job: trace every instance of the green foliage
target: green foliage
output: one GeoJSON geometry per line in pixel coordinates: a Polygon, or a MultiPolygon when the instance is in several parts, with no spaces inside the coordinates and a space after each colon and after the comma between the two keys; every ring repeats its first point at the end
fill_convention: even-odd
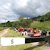
{"type": "Polygon", "coordinates": [[[33,22],[31,20],[27,19],[23,20],[25,19],[21,20],[20,19],[20,23],[22,27],[29,27],[31,22],[33,22]]]}
{"type": "Polygon", "coordinates": [[[42,33],[47,33],[47,31],[45,30],[43,30],[42,33]]]}
{"type": "Polygon", "coordinates": [[[34,16],[33,20],[41,21],[40,20],[44,21],[42,20],[46,21],[50,21],[50,12],[46,13],[46,14],[41,16],[35,17],[34,16]]]}
{"type": "Polygon", "coordinates": [[[31,19],[21,19],[21,20],[13,22],[7,21],[9,22],[3,23],[2,24],[1,22],[0,27],[30,27],[30,25],[32,21],[31,19]]]}
{"type": "Polygon", "coordinates": [[[44,22],[43,18],[42,20],[41,18],[40,22],[44,22]]]}
{"type": "Polygon", "coordinates": [[[12,25],[10,21],[9,20],[6,24],[6,27],[11,27],[12,25]]]}
{"type": "Polygon", "coordinates": [[[31,24],[32,20],[26,19],[21,19],[21,20],[14,22],[13,25],[15,27],[30,27],[30,22],[31,24]]]}

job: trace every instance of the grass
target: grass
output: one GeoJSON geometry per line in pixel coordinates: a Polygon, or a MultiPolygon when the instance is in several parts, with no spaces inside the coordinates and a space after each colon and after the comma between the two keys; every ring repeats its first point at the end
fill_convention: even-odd
{"type": "Polygon", "coordinates": [[[31,23],[31,26],[29,27],[38,28],[44,30],[49,30],[50,32],[50,21],[44,21],[46,22],[41,22],[35,23],[31,23]]]}
{"type": "Polygon", "coordinates": [[[9,30],[6,36],[4,37],[25,37],[20,34],[22,33],[17,32],[13,29],[9,29],[9,30]]]}
{"type": "Polygon", "coordinates": [[[0,27],[0,31],[2,31],[4,28],[5,27],[0,27]]]}
{"type": "Polygon", "coordinates": [[[31,44],[27,44],[23,45],[13,46],[4,47],[1,47],[0,50],[41,50],[38,46],[37,48],[35,47],[31,47],[31,44]]]}
{"type": "Polygon", "coordinates": [[[19,37],[20,35],[20,33],[15,31],[16,30],[10,29],[8,32],[7,38],[8,37],[19,37]]]}

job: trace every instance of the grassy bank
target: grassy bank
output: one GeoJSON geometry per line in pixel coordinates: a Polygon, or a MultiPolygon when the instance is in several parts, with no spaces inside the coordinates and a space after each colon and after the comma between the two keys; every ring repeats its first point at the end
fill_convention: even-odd
{"type": "Polygon", "coordinates": [[[34,28],[38,28],[44,30],[50,30],[50,21],[44,21],[46,22],[42,22],[32,23],[31,22],[30,27],[34,28]]]}
{"type": "Polygon", "coordinates": [[[0,50],[41,50],[40,47],[32,47],[32,45],[30,44],[26,44],[24,45],[12,46],[4,47],[0,47],[0,50]]]}
{"type": "Polygon", "coordinates": [[[1,31],[6,28],[3,27],[0,27],[0,31],[1,31]]]}
{"type": "Polygon", "coordinates": [[[15,29],[9,29],[8,33],[4,36],[7,37],[25,37],[23,36],[22,36],[20,32],[16,32],[15,29]]]}

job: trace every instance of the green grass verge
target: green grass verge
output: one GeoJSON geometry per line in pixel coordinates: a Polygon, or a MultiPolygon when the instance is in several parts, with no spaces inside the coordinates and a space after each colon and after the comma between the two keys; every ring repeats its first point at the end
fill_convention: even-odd
{"type": "Polygon", "coordinates": [[[2,31],[4,28],[5,27],[0,27],[0,31],[2,31]]]}
{"type": "Polygon", "coordinates": [[[23,45],[13,46],[4,47],[0,47],[0,50],[41,50],[40,47],[35,48],[37,47],[30,47],[33,45],[29,44],[27,44],[23,45]]]}
{"type": "Polygon", "coordinates": [[[22,37],[20,33],[15,31],[16,30],[10,29],[9,30],[6,36],[7,37],[22,37]]]}
{"type": "Polygon", "coordinates": [[[13,29],[9,29],[7,34],[3,36],[6,37],[29,37],[27,36],[22,36],[20,32],[17,32],[13,29]]]}
{"type": "Polygon", "coordinates": [[[38,28],[44,30],[50,30],[50,21],[44,21],[46,22],[42,22],[32,23],[31,22],[30,27],[34,28],[38,28]]]}

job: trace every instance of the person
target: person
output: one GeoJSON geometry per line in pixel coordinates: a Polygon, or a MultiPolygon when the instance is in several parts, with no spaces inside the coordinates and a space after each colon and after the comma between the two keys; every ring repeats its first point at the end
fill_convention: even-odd
{"type": "Polygon", "coordinates": [[[19,33],[20,32],[23,32],[25,30],[23,29],[25,28],[22,27],[18,28],[19,33]]]}
{"type": "Polygon", "coordinates": [[[42,35],[41,34],[38,30],[38,32],[34,32],[33,35],[34,37],[38,37],[42,35]]]}
{"type": "Polygon", "coordinates": [[[41,32],[37,29],[35,28],[33,33],[33,37],[37,37],[41,36],[41,32]]]}
{"type": "Polygon", "coordinates": [[[41,36],[42,35],[43,36],[47,36],[47,31],[46,30],[42,30],[41,36]]]}

